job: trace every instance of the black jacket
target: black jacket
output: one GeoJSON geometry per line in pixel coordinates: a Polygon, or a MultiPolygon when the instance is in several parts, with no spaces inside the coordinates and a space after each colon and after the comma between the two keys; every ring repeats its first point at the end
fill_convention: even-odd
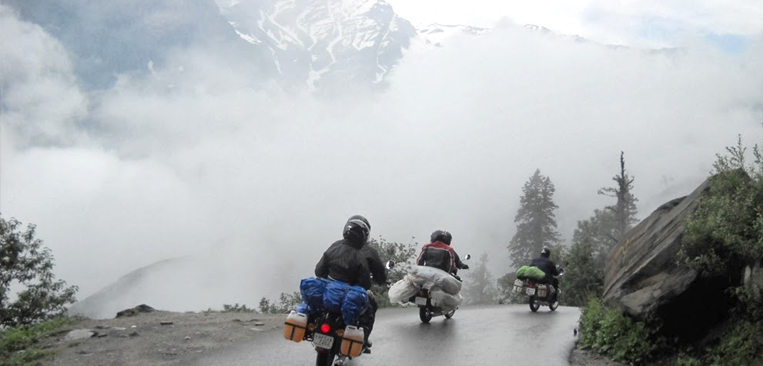
{"type": "Polygon", "coordinates": [[[540,269],[546,274],[545,280],[550,280],[554,276],[560,275],[554,262],[548,258],[544,257],[539,257],[532,260],[531,265],[540,269]]]}
{"type": "Polygon", "coordinates": [[[315,276],[322,278],[328,278],[347,283],[351,285],[359,285],[366,289],[371,288],[371,273],[366,258],[356,244],[351,243],[346,240],[339,240],[331,245],[323,254],[315,269],[315,276]]]}
{"type": "Polygon", "coordinates": [[[366,259],[370,272],[373,277],[373,282],[382,285],[386,284],[387,278],[386,269],[379,255],[375,249],[366,243],[361,249],[361,252],[366,259]]]}

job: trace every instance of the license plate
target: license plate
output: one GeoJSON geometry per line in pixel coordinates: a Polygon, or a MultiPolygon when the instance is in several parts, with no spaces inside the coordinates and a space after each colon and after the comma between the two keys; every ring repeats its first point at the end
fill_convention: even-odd
{"type": "Polygon", "coordinates": [[[515,279],[514,285],[517,286],[522,287],[524,286],[524,282],[521,280],[517,279],[516,281],[515,279]]]}
{"type": "Polygon", "coordinates": [[[427,298],[423,297],[416,297],[415,300],[415,304],[417,305],[426,306],[427,304],[427,298]]]}
{"type": "Polygon", "coordinates": [[[315,333],[314,336],[312,344],[316,347],[319,347],[325,349],[331,349],[333,345],[334,339],[334,337],[318,333],[315,333]]]}
{"type": "Polygon", "coordinates": [[[527,288],[526,290],[526,294],[530,296],[535,295],[536,290],[534,289],[536,288],[527,288]]]}

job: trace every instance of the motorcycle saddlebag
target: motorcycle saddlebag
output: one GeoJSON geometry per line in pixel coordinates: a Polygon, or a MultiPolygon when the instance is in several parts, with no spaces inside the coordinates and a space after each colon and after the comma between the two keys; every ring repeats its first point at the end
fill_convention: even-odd
{"type": "Polygon", "coordinates": [[[343,302],[341,311],[345,324],[350,325],[355,325],[357,322],[360,316],[370,305],[367,292],[362,286],[352,286],[347,292],[343,302]]]}
{"type": "Polygon", "coordinates": [[[323,298],[326,286],[328,282],[327,280],[319,278],[310,277],[301,280],[300,287],[300,292],[303,300],[310,308],[314,309],[323,308],[323,298]]]}
{"type": "Polygon", "coordinates": [[[338,281],[328,281],[323,296],[323,307],[330,312],[341,313],[343,304],[346,295],[350,288],[348,284],[338,281]]]}
{"type": "Polygon", "coordinates": [[[548,286],[543,284],[539,284],[538,286],[537,284],[537,296],[540,298],[546,298],[548,295],[548,286]]]}

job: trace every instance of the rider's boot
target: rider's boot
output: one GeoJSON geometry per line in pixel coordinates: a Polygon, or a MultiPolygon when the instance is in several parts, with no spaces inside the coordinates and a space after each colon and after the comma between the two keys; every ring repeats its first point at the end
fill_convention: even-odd
{"type": "Polygon", "coordinates": [[[363,353],[368,354],[372,353],[371,352],[370,348],[372,347],[372,343],[369,339],[370,333],[369,329],[367,327],[363,327],[364,331],[364,348],[363,353]]]}

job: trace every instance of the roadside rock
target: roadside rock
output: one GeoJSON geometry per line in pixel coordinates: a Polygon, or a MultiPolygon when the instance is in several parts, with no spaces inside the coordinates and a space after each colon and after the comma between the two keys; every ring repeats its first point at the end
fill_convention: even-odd
{"type": "Polygon", "coordinates": [[[760,262],[753,266],[747,266],[743,275],[743,282],[745,286],[754,291],[759,293],[763,291],[763,263],[760,262]]]}
{"type": "Polygon", "coordinates": [[[117,313],[116,318],[126,317],[133,316],[137,315],[141,313],[148,313],[156,311],[155,309],[145,304],[141,304],[133,308],[122,310],[117,313]]]}
{"type": "Polygon", "coordinates": [[[695,210],[700,199],[708,189],[707,180],[689,196],[676,199],[666,203],[661,206],[627,233],[619,243],[610,251],[605,269],[604,298],[607,302],[616,303],[631,315],[640,317],[654,311],[659,306],[684,291],[698,277],[696,271],[674,265],[685,229],[685,220],[695,210]]]}
{"type": "Polygon", "coordinates": [[[73,330],[68,333],[64,338],[65,341],[71,341],[76,340],[87,339],[95,336],[99,333],[93,331],[89,329],[76,329],[78,330],[73,330]]]}
{"type": "Polygon", "coordinates": [[[641,319],[656,318],[662,323],[661,334],[669,336],[678,336],[684,339],[699,337],[725,317],[731,302],[723,290],[729,285],[729,277],[702,277],[697,271],[678,265],[677,260],[688,217],[696,210],[701,199],[709,193],[709,180],[706,180],[688,196],[672,200],[661,206],[627,233],[609,253],[605,269],[604,298],[606,303],[617,306],[630,315],[641,319]]]}

